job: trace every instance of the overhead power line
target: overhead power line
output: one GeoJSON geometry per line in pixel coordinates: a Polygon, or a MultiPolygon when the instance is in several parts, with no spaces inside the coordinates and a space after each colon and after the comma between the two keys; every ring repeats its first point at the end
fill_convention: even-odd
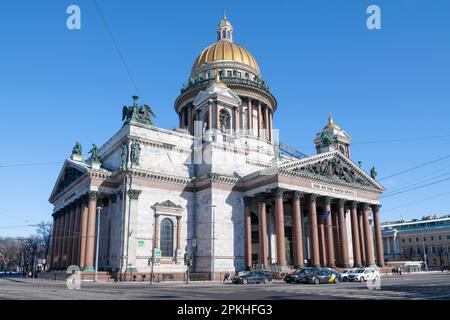
{"type": "Polygon", "coordinates": [[[352,147],[354,145],[375,144],[393,143],[400,142],[414,141],[423,140],[437,139],[444,138],[450,138],[450,134],[446,134],[444,135],[427,136],[423,137],[405,138],[399,139],[383,140],[379,140],[363,142],[356,142],[352,143],[352,147]]]}
{"type": "Polygon", "coordinates": [[[396,207],[384,209],[383,212],[386,212],[394,210],[408,206],[426,201],[441,197],[446,195],[450,195],[450,192],[446,192],[435,196],[423,199],[418,200],[413,202],[407,203],[396,207]]]}
{"type": "Polygon", "coordinates": [[[121,60],[121,61],[125,68],[129,78],[136,91],[137,95],[143,100],[144,100],[131,73],[130,69],[127,64],[124,57],[112,32],[100,7],[97,0],[93,0],[101,18],[109,35],[118,54],[121,60]]]}
{"type": "Polygon", "coordinates": [[[431,161],[426,162],[416,166],[401,171],[382,178],[377,180],[378,181],[384,180],[389,178],[393,177],[409,172],[425,166],[450,158],[450,155],[448,155],[431,161]]]}
{"type": "Polygon", "coordinates": [[[401,187],[395,188],[387,192],[382,196],[386,196],[395,193],[400,192],[407,189],[420,185],[426,182],[436,180],[436,179],[445,177],[450,175],[450,172],[447,172],[447,173],[436,176],[430,177],[432,178],[421,179],[419,180],[415,183],[401,187]]]}
{"type": "MultiPolygon", "coordinates": [[[[386,144],[391,143],[406,142],[411,141],[428,140],[450,138],[450,134],[445,134],[441,135],[427,136],[419,137],[405,138],[386,140],[381,140],[363,141],[361,142],[355,141],[351,143],[351,146],[365,145],[376,144],[386,144]]],[[[315,148],[315,146],[313,145],[305,145],[303,146],[297,146],[297,148],[302,148],[300,149],[309,148],[315,148]]]]}
{"type": "Polygon", "coordinates": [[[58,162],[48,162],[32,163],[14,164],[0,165],[0,168],[5,168],[22,167],[39,166],[43,166],[60,164],[64,163],[60,161],[58,162]]]}
{"type": "Polygon", "coordinates": [[[435,184],[443,182],[448,181],[450,180],[450,178],[446,178],[433,182],[429,183],[415,187],[407,189],[402,191],[396,192],[389,194],[380,196],[382,197],[380,198],[384,198],[400,194],[407,192],[416,190],[421,189],[428,186],[435,185],[435,184]]]}

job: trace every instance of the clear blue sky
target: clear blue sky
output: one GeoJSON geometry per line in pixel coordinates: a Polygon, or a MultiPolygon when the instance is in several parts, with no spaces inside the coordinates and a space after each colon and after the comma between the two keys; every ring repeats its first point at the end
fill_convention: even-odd
{"type": "MultiPolygon", "coordinates": [[[[450,154],[450,36],[450,1],[378,0],[302,1],[114,1],[97,0],[145,101],[157,114],[156,125],[169,129],[177,126],[177,117],[173,109],[173,103],[198,53],[216,39],[215,29],[225,6],[235,30],[234,39],[254,55],[279,105],[274,121],[285,143],[299,147],[307,154],[314,154],[312,138],[325,125],[328,113],[332,112],[336,122],[353,136],[352,159],[361,162],[366,170],[375,165],[381,178],[425,162],[450,154]],[[369,4],[378,4],[382,11],[382,30],[372,32],[366,28],[366,9],[369,4]],[[448,135],[442,138],[386,143],[357,144],[365,142],[433,136],[448,135]]],[[[37,163],[61,162],[70,155],[74,141],[79,140],[87,151],[91,143],[102,144],[120,128],[122,106],[131,103],[131,96],[136,93],[92,0],[26,1],[2,1],[0,8],[0,77],[1,137],[0,166],[37,163]],[[80,5],[82,12],[82,30],[71,31],[66,28],[66,7],[71,4],[80,5]]],[[[50,219],[52,210],[48,198],[62,164],[51,164],[38,166],[0,167],[0,235],[29,235],[34,228],[15,227],[50,219]]],[[[383,199],[382,219],[419,218],[427,214],[449,214],[449,195],[400,208],[396,207],[450,191],[450,180],[428,187],[383,199]]],[[[450,158],[402,175],[381,181],[388,191],[450,172],[450,158]]]]}

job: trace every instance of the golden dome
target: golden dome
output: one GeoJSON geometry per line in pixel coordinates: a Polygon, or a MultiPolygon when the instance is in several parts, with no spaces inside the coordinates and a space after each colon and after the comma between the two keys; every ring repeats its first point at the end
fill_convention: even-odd
{"type": "Polygon", "coordinates": [[[219,40],[218,42],[213,44],[209,46],[201,52],[193,64],[191,72],[191,76],[202,66],[209,63],[219,61],[232,61],[242,63],[249,66],[257,72],[257,74],[260,74],[260,70],[256,61],[253,57],[246,49],[239,45],[233,42],[226,40],[219,40]]]}
{"type": "Polygon", "coordinates": [[[323,128],[323,130],[330,129],[334,129],[332,128],[339,130],[340,130],[340,127],[336,124],[334,122],[331,114],[330,112],[328,120],[328,124],[323,128]]]}

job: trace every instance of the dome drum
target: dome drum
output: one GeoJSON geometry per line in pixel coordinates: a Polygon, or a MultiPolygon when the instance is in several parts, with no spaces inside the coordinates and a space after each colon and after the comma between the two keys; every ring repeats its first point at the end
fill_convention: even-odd
{"type": "Polygon", "coordinates": [[[277,106],[277,102],[274,96],[270,93],[269,88],[263,79],[258,65],[253,56],[242,46],[233,42],[233,27],[225,16],[218,25],[217,32],[218,38],[217,42],[210,45],[199,54],[192,67],[188,81],[182,87],[181,92],[175,102],[175,110],[179,116],[179,127],[194,135],[194,123],[200,119],[202,128],[221,130],[226,127],[232,131],[231,135],[247,135],[272,142],[272,118],[277,106]],[[232,97],[238,103],[232,107],[224,105],[225,97],[232,97]],[[221,116],[226,110],[231,127],[223,126],[224,122],[221,116]],[[206,103],[207,98],[212,101],[206,103]]]}

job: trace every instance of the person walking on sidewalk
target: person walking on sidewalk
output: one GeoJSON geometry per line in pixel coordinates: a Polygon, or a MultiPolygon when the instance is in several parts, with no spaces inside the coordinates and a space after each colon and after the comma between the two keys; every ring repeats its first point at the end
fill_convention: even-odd
{"type": "Polygon", "coordinates": [[[229,281],[229,277],[230,275],[228,271],[226,271],[224,275],[223,283],[224,282],[228,282],[229,281]]]}

